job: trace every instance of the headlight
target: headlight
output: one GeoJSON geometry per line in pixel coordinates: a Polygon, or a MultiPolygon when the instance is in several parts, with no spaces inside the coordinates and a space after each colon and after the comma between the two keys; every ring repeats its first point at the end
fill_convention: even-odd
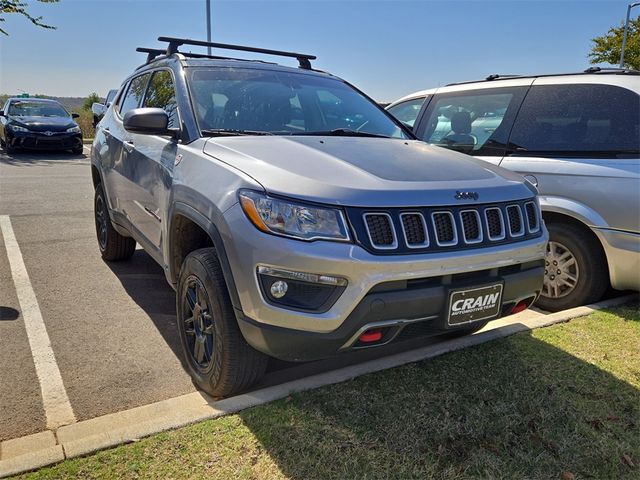
{"type": "Polygon", "coordinates": [[[80,127],[76,126],[69,128],[65,131],[68,133],[80,133],[81,131],[80,127]]]}
{"type": "Polygon", "coordinates": [[[9,125],[10,129],[16,132],[29,132],[29,130],[27,128],[11,124],[13,125],[9,125]]]}
{"type": "Polygon", "coordinates": [[[308,241],[320,239],[343,241],[349,241],[349,234],[342,211],[331,208],[326,208],[270,197],[253,191],[243,190],[239,195],[241,205],[243,210],[251,222],[261,231],[308,241]]]}

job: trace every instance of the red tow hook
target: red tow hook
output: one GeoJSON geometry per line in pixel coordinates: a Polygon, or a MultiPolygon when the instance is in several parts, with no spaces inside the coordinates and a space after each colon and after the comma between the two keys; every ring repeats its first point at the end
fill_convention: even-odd
{"type": "Polygon", "coordinates": [[[372,329],[374,330],[369,330],[364,333],[359,337],[359,341],[363,343],[369,343],[376,342],[382,339],[382,331],[378,329],[372,329]]]}
{"type": "Polygon", "coordinates": [[[519,301],[513,308],[511,312],[511,314],[516,314],[521,312],[527,309],[529,304],[525,301],[519,301]]]}

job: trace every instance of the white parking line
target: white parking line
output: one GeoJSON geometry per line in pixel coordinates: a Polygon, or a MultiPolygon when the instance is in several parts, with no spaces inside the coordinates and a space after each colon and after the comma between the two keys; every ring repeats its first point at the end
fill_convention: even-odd
{"type": "Polygon", "coordinates": [[[76,422],[75,416],[68,398],[41,313],[36,296],[32,287],[9,217],[5,215],[0,215],[0,229],[2,233],[14,283],[21,310],[37,376],[39,380],[48,429],[53,429],[76,422]]]}

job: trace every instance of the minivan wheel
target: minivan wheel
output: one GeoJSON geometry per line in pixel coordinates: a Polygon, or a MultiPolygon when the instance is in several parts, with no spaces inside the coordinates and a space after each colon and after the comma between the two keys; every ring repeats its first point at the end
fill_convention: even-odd
{"type": "Polygon", "coordinates": [[[539,308],[550,311],[556,311],[596,302],[601,298],[608,286],[608,270],[606,259],[596,238],[590,233],[581,228],[571,224],[547,223],[550,237],[545,258],[545,272],[543,288],[540,296],[536,303],[539,308]]]}
{"type": "Polygon", "coordinates": [[[102,186],[98,184],[95,191],[94,202],[94,211],[97,239],[102,258],[107,261],[116,261],[129,259],[135,253],[136,243],[134,239],[120,235],[113,227],[108,213],[106,200],[102,186]]]}
{"type": "Polygon", "coordinates": [[[253,384],[265,373],[268,357],[252,348],[245,340],[239,329],[217,254],[213,248],[205,248],[190,253],[183,262],[179,278],[177,292],[177,321],[185,362],[195,384],[205,392],[215,397],[223,397],[245,390],[253,384]]]}

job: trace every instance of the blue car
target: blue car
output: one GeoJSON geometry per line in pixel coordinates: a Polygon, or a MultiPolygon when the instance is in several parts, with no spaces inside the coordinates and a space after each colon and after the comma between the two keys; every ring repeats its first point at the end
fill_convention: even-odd
{"type": "Polygon", "coordinates": [[[5,104],[3,109],[0,113],[0,144],[8,154],[20,149],[47,150],[69,150],[75,154],[81,154],[83,150],[82,131],[74,120],[78,115],[69,113],[61,104],[53,100],[34,98],[9,98],[5,104]]]}

